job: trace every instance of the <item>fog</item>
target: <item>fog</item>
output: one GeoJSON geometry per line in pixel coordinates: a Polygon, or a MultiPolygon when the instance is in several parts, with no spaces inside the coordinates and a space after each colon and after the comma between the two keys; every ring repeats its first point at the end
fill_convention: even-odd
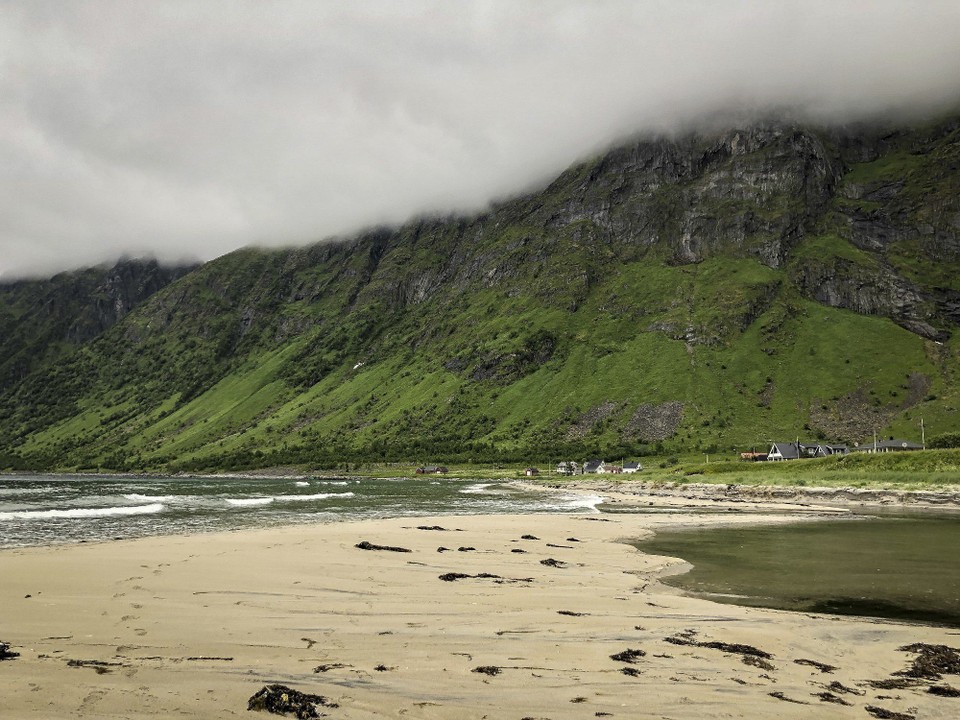
{"type": "Polygon", "coordinates": [[[797,118],[834,123],[904,115],[916,117],[960,107],[960,6],[956,1],[892,2],[882,0],[565,2],[561,0],[480,2],[153,2],[23,0],[0,3],[0,278],[52,272],[128,256],[209,259],[244,245],[284,245],[311,242],[374,224],[401,222],[419,213],[471,211],[545,181],[574,161],[628,135],[695,126],[725,112],[787,111],[797,118]]]}

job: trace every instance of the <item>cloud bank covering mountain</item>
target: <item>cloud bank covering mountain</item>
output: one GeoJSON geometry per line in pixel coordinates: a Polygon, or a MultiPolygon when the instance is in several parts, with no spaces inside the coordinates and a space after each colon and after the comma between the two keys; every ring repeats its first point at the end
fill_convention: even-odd
{"type": "Polygon", "coordinates": [[[208,259],[247,244],[285,245],[313,241],[373,224],[402,221],[417,213],[469,211],[543,181],[580,157],[634,132],[673,130],[735,113],[788,111],[801,119],[837,123],[935,113],[960,103],[960,4],[944,1],[910,2],[847,0],[792,2],[490,2],[238,3],[214,2],[137,4],[107,0],[71,3],[24,0],[0,8],[0,277],[44,273],[109,260],[121,254],[208,259]]]}

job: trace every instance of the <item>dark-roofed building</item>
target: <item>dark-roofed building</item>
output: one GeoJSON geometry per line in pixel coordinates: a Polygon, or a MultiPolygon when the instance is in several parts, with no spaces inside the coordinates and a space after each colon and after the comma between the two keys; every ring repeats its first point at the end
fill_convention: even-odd
{"type": "Polygon", "coordinates": [[[804,445],[793,442],[775,442],[771,447],[767,455],[767,461],[780,461],[797,459],[806,455],[804,445]]]}
{"type": "Polygon", "coordinates": [[[583,473],[597,473],[600,467],[604,464],[603,460],[589,460],[584,463],[583,468],[583,473]]]}
{"type": "Polygon", "coordinates": [[[849,449],[846,445],[839,443],[820,443],[816,445],[813,457],[825,457],[833,455],[845,455],[849,453],[849,449]]]}
{"type": "Polygon", "coordinates": [[[856,449],[861,452],[876,453],[894,452],[905,451],[914,451],[924,449],[922,445],[909,441],[891,438],[890,439],[861,445],[856,449]]]}

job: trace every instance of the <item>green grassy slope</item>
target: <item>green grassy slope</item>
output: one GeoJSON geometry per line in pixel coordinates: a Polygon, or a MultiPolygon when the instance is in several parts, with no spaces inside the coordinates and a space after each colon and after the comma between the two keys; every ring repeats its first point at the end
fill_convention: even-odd
{"type": "Polygon", "coordinates": [[[242,250],[209,263],[159,292],[97,338],[63,354],[0,395],[0,466],[49,469],[206,470],[296,465],[323,467],[366,461],[521,462],[528,458],[723,455],[797,437],[857,442],[876,433],[918,439],[920,417],[931,434],[959,430],[957,377],[960,355],[948,294],[960,265],[954,255],[953,198],[942,195],[940,183],[956,183],[957,172],[943,176],[942,159],[952,157],[960,139],[950,126],[850,163],[843,148],[793,128],[631,146],[578,165],[547,188],[476,217],[417,221],[395,230],[374,230],[345,241],[286,251],[242,250]]]}

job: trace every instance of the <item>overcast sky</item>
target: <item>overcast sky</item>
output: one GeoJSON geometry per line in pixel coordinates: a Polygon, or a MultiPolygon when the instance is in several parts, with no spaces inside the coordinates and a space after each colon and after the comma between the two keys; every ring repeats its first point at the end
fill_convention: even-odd
{"type": "Polygon", "coordinates": [[[0,0],[0,276],[47,273],[132,255],[209,259],[244,245],[306,243],[382,222],[402,222],[417,213],[482,209],[490,200],[529,188],[617,138],[639,131],[669,129],[724,108],[790,107],[803,116],[838,121],[909,109],[931,112],[960,104],[960,2],[931,0],[704,0],[433,2],[128,1],[0,0]]]}

